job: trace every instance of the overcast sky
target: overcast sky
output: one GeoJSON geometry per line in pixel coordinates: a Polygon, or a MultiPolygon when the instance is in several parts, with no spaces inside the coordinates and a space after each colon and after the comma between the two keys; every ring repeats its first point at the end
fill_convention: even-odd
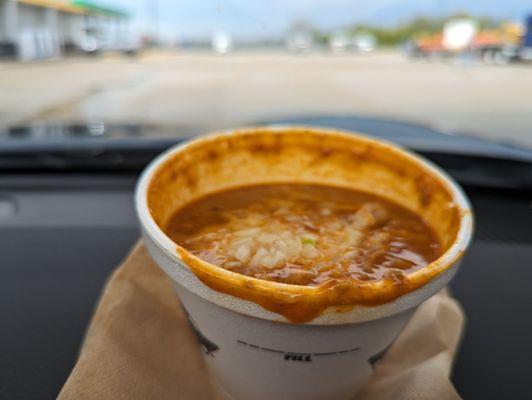
{"type": "Polygon", "coordinates": [[[251,38],[279,36],[283,34],[293,20],[305,20],[323,29],[332,30],[358,22],[364,22],[383,25],[393,25],[417,15],[441,16],[460,11],[467,11],[473,14],[522,21],[527,14],[532,12],[532,0],[106,0],[94,0],[99,3],[118,6],[132,13],[135,27],[142,28],[153,26],[154,21],[158,19],[161,31],[168,35],[183,38],[209,37],[215,30],[225,30],[236,36],[251,38]]]}

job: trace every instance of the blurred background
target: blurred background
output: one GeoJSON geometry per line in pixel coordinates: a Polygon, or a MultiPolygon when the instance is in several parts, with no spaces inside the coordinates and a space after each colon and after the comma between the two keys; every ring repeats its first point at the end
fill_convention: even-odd
{"type": "Polygon", "coordinates": [[[451,134],[464,134],[527,147],[532,146],[532,4],[525,0],[492,1],[390,0],[367,1],[351,0],[310,0],[257,2],[238,0],[129,0],[0,0],[0,139],[19,140],[78,139],[110,135],[131,135],[133,131],[110,134],[109,126],[144,127],[137,136],[167,137],[280,119],[326,115],[380,118],[420,124],[451,134]]]}
{"type": "Polygon", "coordinates": [[[532,301],[532,0],[108,0],[0,0],[0,273],[0,343],[6,343],[0,355],[0,399],[55,399],[77,359],[79,347],[105,281],[138,239],[139,232],[132,199],[137,176],[157,154],[197,133],[245,125],[297,123],[346,128],[398,143],[434,161],[462,185],[475,209],[476,238],[451,289],[467,313],[467,326],[451,379],[464,399],[532,399],[532,343],[530,339],[532,301]]]}

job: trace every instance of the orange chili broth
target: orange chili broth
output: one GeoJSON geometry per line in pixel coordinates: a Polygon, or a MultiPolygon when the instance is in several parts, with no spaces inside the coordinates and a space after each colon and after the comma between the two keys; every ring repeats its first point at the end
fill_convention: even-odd
{"type": "MultiPolygon", "coordinates": [[[[266,128],[252,128],[227,134],[212,135],[190,142],[169,157],[154,173],[148,189],[148,205],[155,222],[163,229],[172,215],[177,209],[206,194],[229,188],[264,183],[316,183],[349,188],[382,196],[420,215],[437,234],[444,253],[455,241],[462,219],[468,211],[460,209],[453,201],[450,189],[444,181],[419,165],[412,157],[394,147],[360,136],[333,131],[291,127],[273,131],[266,128]]],[[[384,304],[420,287],[445,270],[460,258],[461,254],[444,265],[439,258],[427,266],[408,275],[390,274],[378,281],[368,282],[330,280],[318,286],[300,286],[268,281],[242,275],[205,262],[176,244],[177,255],[205,285],[217,291],[259,304],[266,309],[282,315],[293,323],[309,322],[330,307],[344,311],[355,305],[370,306],[384,304]]]]}

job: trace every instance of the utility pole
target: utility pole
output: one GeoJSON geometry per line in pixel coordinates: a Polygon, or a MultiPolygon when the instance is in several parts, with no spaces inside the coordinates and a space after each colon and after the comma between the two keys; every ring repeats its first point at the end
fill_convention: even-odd
{"type": "Polygon", "coordinates": [[[154,40],[157,45],[160,44],[160,31],[159,26],[160,20],[159,22],[160,15],[159,4],[159,0],[147,0],[150,7],[149,13],[151,16],[151,20],[152,24],[151,29],[153,36],[154,40]]]}

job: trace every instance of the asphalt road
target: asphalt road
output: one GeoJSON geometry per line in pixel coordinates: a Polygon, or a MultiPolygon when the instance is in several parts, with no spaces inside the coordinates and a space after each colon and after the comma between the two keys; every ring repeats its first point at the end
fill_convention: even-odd
{"type": "Polygon", "coordinates": [[[379,53],[367,55],[345,55],[313,54],[297,56],[279,53],[254,51],[220,56],[204,53],[147,53],[137,58],[107,55],[99,58],[81,58],[29,63],[0,62],[0,127],[16,124],[52,121],[104,121],[116,123],[140,123],[174,127],[193,127],[202,131],[245,124],[260,120],[318,114],[374,116],[424,124],[446,132],[471,134],[502,141],[532,144],[532,65],[488,66],[473,62],[433,62],[409,60],[399,53],[379,53]]]}

